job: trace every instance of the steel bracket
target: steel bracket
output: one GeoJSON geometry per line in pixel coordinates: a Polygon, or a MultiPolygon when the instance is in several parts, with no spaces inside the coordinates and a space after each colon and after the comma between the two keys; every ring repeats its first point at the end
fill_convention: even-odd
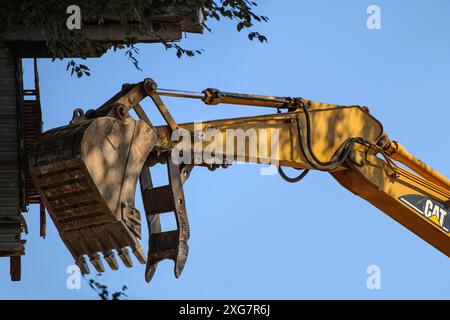
{"type": "Polygon", "coordinates": [[[146,281],[150,282],[154,274],[158,263],[163,260],[168,259],[173,260],[175,264],[174,269],[175,278],[178,278],[181,274],[185,265],[189,249],[187,242],[190,236],[189,227],[185,204],[185,200],[182,185],[183,183],[180,170],[180,166],[173,163],[169,153],[167,153],[167,167],[170,184],[158,187],[153,187],[149,168],[144,168],[140,177],[141,192],[149,230],[149,246],[145,277],[146,281]],[[168,231],[161,231],[161,224],[159,214],[167,213],[172,212],[175,214],[177,229],[168,231]]]}

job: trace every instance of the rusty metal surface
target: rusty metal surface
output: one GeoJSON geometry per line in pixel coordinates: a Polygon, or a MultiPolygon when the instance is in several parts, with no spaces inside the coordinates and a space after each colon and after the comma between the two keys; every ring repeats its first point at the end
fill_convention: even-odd
{"type": "Polygon", "coordinates": [[[42,135],[36,148],[35,155],[30,161],[31,173],[41,196],[65,244],[84,273],[90,272],[83,256],[87,255],[97,271],[102,272],[104,268],[99,255],[101,252],[112,269],[118,269],[113,250],[115,250],[126,266],[131,267],[132,263],[127,247],[129,247],[141,263],[145,263],[145,257],[138,240],[141,236],[140,212],[134,207],[134,197],[137,179],[148,153],[156,142],[151,128],[142,121],[136,121],[129,117],[123,120],[106,117],[96,119],[77,121],[71,125],[46,132],[42,135]]]}
{"type": "MultiPolygon", "coordinates": [[[[142,199],[146,216],[147,223],[148,229],[150,234],[157,233],[161,232],[161,224],[159,215],[156,214],[154,215],[149,214],[151,209],[147,205],[148,202],[144,202],[144,191],[148,189],[153,189],[153,184],[149,167],[144,167],[140,175],[139,180],[141,192],[142,199]]],[[[157,266],[157,262],[155,263],[149,264],[147,259],[145,274],[145,278],[147,282],[150,282],[156,270],[157,266]]],[[[150,243],[150,237],[149,240],[150,243]]]]}
{"type": "Polygon", "coordinates": [[[174,261],[174,274],[177,279],[180,276],[184,268],[189,250],[188,241],[190,234],[180,170],[180,166],[174,164],[171,160],[170,155],[166,154],[167,170],[170,184],[154,188],[149,181],[149,172],[144,170],[141,175],[142,197],[149,228],[149,246],[145,278],[147,282],[151,281],[157,265],[162,260],[169,259],[174,261]],[[174,212],[177,226],[176,230],[161,231],[161,225],[159,219],[159,214],[169,213],[174,212]]]}

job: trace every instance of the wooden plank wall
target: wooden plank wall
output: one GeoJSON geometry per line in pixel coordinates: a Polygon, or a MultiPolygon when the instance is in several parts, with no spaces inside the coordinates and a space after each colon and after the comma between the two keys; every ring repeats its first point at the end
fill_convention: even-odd
{"type": "Polygon", "coordinates": [[[21,215],[21,182],[19,168],[19,150],[18,121],[16,85],[16,77],[15,62],[13,57],[6,48],[2,47],[0,43],[0,256],[22,255],[24,250],[23,244],[20,240],[21,227],[21,223],[20,219],[21,215]]]}

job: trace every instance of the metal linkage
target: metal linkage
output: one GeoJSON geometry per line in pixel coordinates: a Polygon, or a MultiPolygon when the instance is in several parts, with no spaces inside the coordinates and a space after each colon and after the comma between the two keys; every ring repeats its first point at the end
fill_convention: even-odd
{"type": "Polygon", "coordinates": [[[217,89],[209,88],[201,92],[185,91],[159,88],[155,91],[159,96],[164,96],[182,98],[188,98],[201,100],[206,104],[210,105],[225,104],[245,105],[263,107],[268,107],[280,109],[289,109],[292,104],[293,98],[247,94],[243,94],[227,92],[223,92],[217,89]]]}
{"type": "Polygon", "coordinates": [[[142,196],[149,229],[149,245],[147,262],[145,276],[146,281],[150,282],[156,269],[158,262],[169,258],[175,262],[174,271],[175,277],[178,278],[181,274],[187,259],[189,248],[187,243],[190,236],[188,219],[185,204],[180,167],[172,162],[169,154],[167,154],[167,165],[169,180],[169,184],[164,186],[157,187],[153,187],[149,169],[144,168],[140,176],[140,180],[142,196]],[[161,231],[161,226],[159,214],[173,212],[175,216],[177,224],[177,229],[169,231],[161,231]]]}

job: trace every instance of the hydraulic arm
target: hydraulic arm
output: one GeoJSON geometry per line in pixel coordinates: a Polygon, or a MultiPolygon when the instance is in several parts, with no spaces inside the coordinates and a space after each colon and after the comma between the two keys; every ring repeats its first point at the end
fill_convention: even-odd
{"type": "Polygon", "coordinates": [[[309,101],[305,99],[229,93],[215,89],[193,92],[159,89],[153,80],[147,79],[140,83],[124,86],[120,92],[96,110],[83,111],[77,108],[69,125],[47,131],[41,136],[30,163],[32,177],[41,197],[65,244],[83,273],[89,273],[87,256],[97,271],[104,272],[101,256],[113,270],[118,268],[116,253],[127,267],[133,266],[128,247],[141,263],[147,263],[145,278],[150,282],[159,261],[171,258],[175,263],[174,271],[176,278],[181,274],[188,255],[189,226],[182,185],[189,177],[193,167],[224,168],[237,161],[276,165],[282,177],[290,182],[300,181],[310,169],[329,172],[342,186],[371,203],[446,255],[450,256],[450,221],[448,204],[450,197],[450,182],[443,176],[410,154],[397,142],[390,140],[379,121],[372,116],[365,106],[340,106],[309,101]],[[220,103],[275,108],[279,113],[259,116],[179,124],[173,118],[162,100],[163,96],[197,99],[209,105],[220,103]],[[139,242],[141,235],[141,219],[139,210],[135,206],[135,190],[139,181],[150,236],[147,256],[139,242]],[[146,96],[151,98],[168,125],[155,127],[139,104],[146,96]],[[153,187],[149,168],[159,163],[167,165],[169,185],[153,187]],[[174,213],[177,223],[177,230],[162,230],[159,214],[174,213]],[[301,170],[298,177],[288,177],[282,169],[286,166],[301,170]],[[129,115],[132,109],[140,119],[134,119],[129,115]],[[397,166],[396,161],[410,169],[397,166]]]}

